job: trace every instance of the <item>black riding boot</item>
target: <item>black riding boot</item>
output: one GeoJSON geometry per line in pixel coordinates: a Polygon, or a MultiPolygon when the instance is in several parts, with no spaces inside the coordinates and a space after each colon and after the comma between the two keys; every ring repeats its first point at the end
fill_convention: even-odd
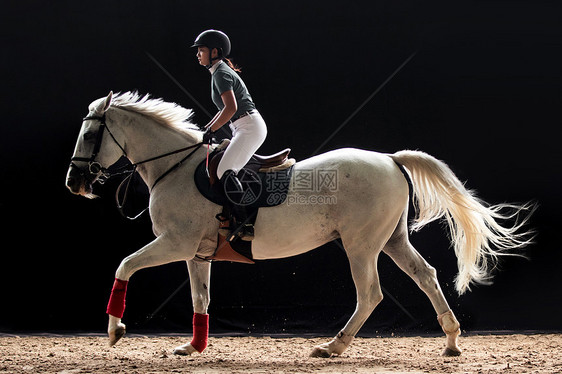
{"type": "Polygon", "coordinates": [[[236,237],[240,237],[242,240],[249,241],[253,240],[254,236],[254,228],[253,223],[250,222],[247,211],[246,206],[241,204],[244,194],[244,188],[237,176],[236,173],[231,170],[227,170],[222,176],[221,181],[228,200],[231,204],[230,208],[236,222],[231,233],[227,238],[228,241],[233,241],[236,237]]]}

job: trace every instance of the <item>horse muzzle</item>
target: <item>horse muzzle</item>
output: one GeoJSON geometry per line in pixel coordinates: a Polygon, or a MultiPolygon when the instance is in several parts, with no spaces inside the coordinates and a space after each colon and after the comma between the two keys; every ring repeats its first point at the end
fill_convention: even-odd
{"type": "Polygon", "coordinates": [[[92,194],[93,188],[93,184],[97,178],[97,176],[82,170],[72,163],[67,173],[66,182],[66,186],[72,194],[80,195],[85,197],[92,198],[96,196],[92,194]]]}

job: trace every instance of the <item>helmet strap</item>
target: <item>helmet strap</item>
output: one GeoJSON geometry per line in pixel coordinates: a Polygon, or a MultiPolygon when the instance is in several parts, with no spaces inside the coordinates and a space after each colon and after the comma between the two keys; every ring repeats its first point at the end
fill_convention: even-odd
{"type": "Polygon", "coordinates": [[[222,58],[223,53],[222,52],[222,48],[209,48],[209,59],[210,64],[205,66],[208,70],[209,69],[213,66],[215,60],[222,60],[223,56],[222,58]],[[211,57],[212,51],[212,49],[217,49],[217,57],[211,57]]]}
{"type": "Polygon", "coordinates": [[[219,57],[214,57],[216,58],[210,58],[210,63],[209,65],[205,65],[206,68],[209,69],[214,65],[214,61],[223,59],[219,57]]]}

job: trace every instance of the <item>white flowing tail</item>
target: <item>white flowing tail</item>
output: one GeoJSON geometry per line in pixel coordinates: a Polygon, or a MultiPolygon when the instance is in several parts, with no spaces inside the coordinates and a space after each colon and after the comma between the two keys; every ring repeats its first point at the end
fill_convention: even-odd
{"type": "Polygon", "coordinates": [[[445,163],[423,152],[405,150],[389,156],[409,170],[413,182],[414,204],[416,208],[416,217],[411,229],[417,231],[430,222],[444,217],[448,224],[452,243],[456,254],[459,272],[454,280],[456,289],[460,295],[469,290],[471,283],[489,284],[491,278],[490,271],[496,266],[499,255],[515,255],[507,250],[525,247],[532,242],[532,232],[522,230],[536,206],[528,203],[523,205],[507,204],[489,205],[476,197],[474,193],[466,188],[445,163]],[[503,227],[498,221],[515,220],[510,227],[503,227]],[[524,218],[517,220],[522,210],[531,210],[524,218]],[[507,210],[511,213],[501,213],[507,210]]]}

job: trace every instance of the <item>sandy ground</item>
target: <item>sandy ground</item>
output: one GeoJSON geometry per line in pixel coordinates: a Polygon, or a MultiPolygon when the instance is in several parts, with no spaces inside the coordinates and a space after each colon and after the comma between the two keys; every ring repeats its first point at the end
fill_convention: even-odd
{"type": "Polygon", "coordinates": [[[210,339],[208,348],[203,354],[185,357],[171,354],[173,348],[190,340],[189,337],[164,337],[126,336],[115,347],[109,348],[105,337],[95,336],[70,337],[66,336],[0,336],[0,373],[202,373],[446,373],[562,373],[562,334],[537,334],[532,335],[485,335],[460,337],[460,343],[463,353],[460,357],[447,358],[440,355],[444,346],[445,337],[413,337],[357,338],[343,356],[324,359],[307,357],[313,346],[327,340],[322,338],[223,337],[210,339]]]}

